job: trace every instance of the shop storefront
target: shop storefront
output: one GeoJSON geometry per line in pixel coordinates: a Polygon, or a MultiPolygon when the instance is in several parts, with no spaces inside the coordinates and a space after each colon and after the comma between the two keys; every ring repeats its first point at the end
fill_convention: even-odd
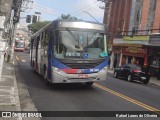
{"type": "Polygon", "coordinates": [[[131,63],[134,64],[138,64],[142,66],[146,66],[147,64],[147,48],[137,47],[124,47],[122,50],[122,60],[121,64],[131,63]]]}
{"type": "Polygon", "coordinates": [[[111,67],[113,68],[115,67],[114,62],[114,61],[116,58],[118,62],[115,62],[119,65],[117,66],[121,66],[121,65],[129,63],[138,64],[142,66],[144,66],[148,65],[148,59],[147,55],[148,57],[147,50],[148,52],[148,47],[144,47],[148,45],[149,41],[149,36],[126,36],[120,39],[117,39],[117,38],[113,40],[112,53],[112,62],[113,60],[111,67]]]}
{"type": "Polygon", "coordinates": [[[111,68],[115,68],[119,66],[120,64],[120,58],[121,60],[120,56],[121,58],[122,48],[120,47],[113,47],[112,49],[111,62],[111,68]]]}
{"type": "Polygon", "coordinates": [[[156,75],[157,71],[160,67],[160,36],[158,33],[157,35],[155,34],[156,35],[152,35],[150,36],[149,45],[148,56],[150,67],[150,71],[151,75],[156,75]]]}

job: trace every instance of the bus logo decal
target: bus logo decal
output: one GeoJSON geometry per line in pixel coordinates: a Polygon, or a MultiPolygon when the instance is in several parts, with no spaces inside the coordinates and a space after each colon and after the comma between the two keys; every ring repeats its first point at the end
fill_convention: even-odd
{"type": "Polygon", "coordinates": [[[79,74],[84,72],[84,70],[80,69],[78,69],[77,73],[79,73],[79,74]]]}

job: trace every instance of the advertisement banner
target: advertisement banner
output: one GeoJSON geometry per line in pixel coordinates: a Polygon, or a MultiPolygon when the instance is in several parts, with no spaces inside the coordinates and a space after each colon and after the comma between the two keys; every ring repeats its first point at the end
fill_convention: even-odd
{"type": "Polygon", "coordinates": [[[149,36],[124,36],[123,40],[130,41],[149,41],[149,36]]]}

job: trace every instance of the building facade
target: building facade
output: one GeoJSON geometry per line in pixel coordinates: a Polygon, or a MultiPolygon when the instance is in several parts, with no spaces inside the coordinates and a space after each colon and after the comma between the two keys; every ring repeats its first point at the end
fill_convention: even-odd
{"type": "MultiPolygon", "coordinates": [[[[112,44],[111,59],[111,63],[110,67],[113,68],[117,66],[119,66],[126,63],[134,63],[138,62],[140,65],[149,67],[153,75],[159,67],[160,65],[160,33],[160,13],[159,15],[160,7],[160,1],[158,0],[111,0],[112,4],[110,15],[108,30],[108,32],[112,34],[113,36],[114,37],[110,38],[112,44]]],[[[107,23],[106,18],[103,23],[107,23]]],[[[104,19],[105,15],[104,13],[104,19]]]]}

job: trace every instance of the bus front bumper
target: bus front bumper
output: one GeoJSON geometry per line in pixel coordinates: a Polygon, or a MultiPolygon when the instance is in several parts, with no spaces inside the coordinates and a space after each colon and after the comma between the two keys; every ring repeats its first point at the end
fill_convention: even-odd
{"type": "Polygon", "coordinates": [[[65,72],[56,70],[53,66],[52,68],[52,83],[75,83],[86,82],[90,82],[99,81],[106,80],[107,76],[107,70],[108,68],[106,67],[101,70],[97,73],[83,74],[66,74],[65,72]]]}

